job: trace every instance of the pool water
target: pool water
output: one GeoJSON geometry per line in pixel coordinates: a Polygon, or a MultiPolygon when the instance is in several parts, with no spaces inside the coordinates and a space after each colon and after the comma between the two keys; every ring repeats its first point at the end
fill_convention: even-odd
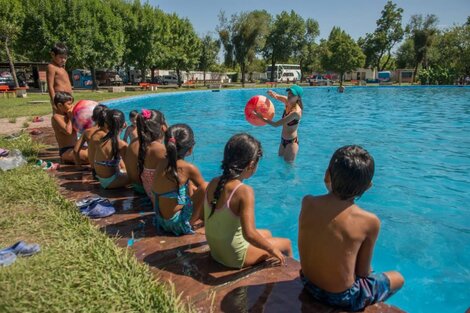
{"type": "MultiPolygon", "coordinates": [[[[297,259],[297,230],[301,199],[306,194],[318,195],[326,192],[323,181],[324,173],[333,152],[345,144],[360,144],[374,156],[376,166],[373,187],[357,202],[360,206],[378,215],[382,222],[381,232],[374,251],[373,268],[377,271],[398,270],[405,276],[406,283],[403,289],[387,302],[410,312],[464,312],[470,305],[470,145],[470,88],[446,87],[403,87],[373,88],[348,88],[344,94],[339,94],[332,88],[305,88],[304,101],[305,110],[299,129],[300,152],[294,165],[287,164],[277,156],[281,128],[253,127],[244,120],[244,105],[251,96],[267,93],[265,89],[225,90],[215,93],[209,91],[163,94],[125,99],[107,103],[129,115],[129,110],[144,108],[158,109],[165,113],[168,123],[187,123],[193,128],[196,138],[195,154],[187,159],[198,166],[207,180],[219,175],[224,145],[233,133],[248,132],[261,141],[264,151],[264,156],[254,177],[246,182],[254,188],[256,196],[256,223],[258,228],[268,228],[277,236],[291,238],[297,259]]],[[[274,102],[276,109],[276,120],[282,115],[282,103],[274,102]]],[[[277,93],[286,93],[280,88],[277,93]]]]}

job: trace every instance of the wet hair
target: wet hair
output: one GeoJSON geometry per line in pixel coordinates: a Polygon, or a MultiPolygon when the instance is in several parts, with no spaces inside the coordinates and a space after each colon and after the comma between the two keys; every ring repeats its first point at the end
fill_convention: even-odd
{"type": "Polygon", "coordinates": [[[107,106],[102,104],[97,104],[93,110],[93,111],[91,119],[100,127],[103,127],[105,123],[106,114],[108,110],[109,110],[107,106]]]}
{"type": "Polygon", "coordinates": [[[360,197],[370,186],[374,174],[375,166],[373,157],[364,149],[356,144],[342,147],[335,151],[330,161],[328,169],[331,179],[331,184],[332,192],[342,200],[346,200],[360,197]]]}
{"type": "Polygon", "coordinates": [[[56,92],[54,98],[54,105],[56,106],[60,104],[63,104],[67,102],[71,101],[73,102],[74,100],[73,96],[69,93],[68,92],[58,91],[60,92],[56,92]]]}
{"type": "Polygon", "coordinates": [[[138,164],[139,177],[142,172],[144,167],[144,162],[147,150],[150,143],[156,140],[162,139],[164,137],[164,133],[161,126],[166,126],[166,122],[163,113],[157,110],[149,110],[151,116],[147,118],[142,115],[144,114],[137,114],[136,122],[139,144],[138,160],[138,164]]]}
{"type": "Polygon", "coordinates": [[[68,49],[65,44],[58,42],[59,43],[55,43],[51,49],[50,52],[54,53],[56,55],[68,55],[68,49]]]}
{"type": "Polygon", "coordinates": [[[119,158],[119,133],[122,129],[125,123],[125,118],[123,112],[119,110],[111,109],[106,112],[105,122],[108,127],[108,133],[101,139],[101,143],[105,142],[110,139],[112,143],[112,160],[115,160],[119,158]]]}
{"type": "Polygon", "coordinates": [[[139,113],[137,110],[134,110],[130,111],[129,115],[129,119],[132,119],[136,117],[139,113]]]}
{"type": "Polygon", "coordinates": [[[165,134],[165,144],[167,155],[168,164],[166,169],[166,173],[167,177],[175,182],[179,187],[180,183],[178,176],[177,167],[177,160],[183,159],[189,150],[195,145],[194,134],[191,128],[186,124],[175,124],[168,128],[165,134]]]}
{"type": "Polygon", "coordinates": [[[263,154],[261,143],[252,136],[246,133],[240,133],[231,137],[225,146],[224,152],[224,156],[221,167],[223,172],[215,189],[214,193],[214,197],[211,203],[211,212],[209,216],[210,218],[215,211],[217,202],[218,202],[221,192],[228,181],[238,178],[249,165],[253,161],[256,165],[263,154]]]}

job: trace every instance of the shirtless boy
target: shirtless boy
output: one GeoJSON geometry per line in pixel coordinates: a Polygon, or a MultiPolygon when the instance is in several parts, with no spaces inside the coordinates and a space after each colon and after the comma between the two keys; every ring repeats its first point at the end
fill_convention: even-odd
{"type": "Polygon", "coordinates": [[[404,285],[404,279],[399,272],[372,273],[371,263],[374,246],[380,229],[380,221],[377,216],[360,208],[353,202],[372,186],[371,180],[374,174],[374,160],[368,152],[359,146],[346,146],[337,150],[331,158],[324,180],[329,193],[325,195],[304,197],[299,220],[299,240],[298,244],[301,264],[301,278],[306,290],[317,300],[335,307],[352,311],[358,311],[373,303],[384,301],[392,295],[404,285]]]}
{"type": "Polygon", "coordinates": [[[59,91],[66,92],[72,95],[72,88],[68,73],[65,68],[66,60],[67,62],[68,51],[67,47],[61,43],[56,43],[51,50],[51,55],[52,61],[47,67],[47,81],[48,89],[53,109],[53,113],[55,113],[54,104],[54,100],[55,94],[59,91]]]}
{"type": "MultiPolygon", "coordinates": [[[[77,134],[72,125],[73,96],[69,93],[58,91],[54,97],[54,111],[51,122],[59,148],[59,154],[62,162],[67,163],[74,163],[75,161],[74,153],[73,149],[77,141],[77,134]]],[[[78,157],[82,163],[88,162],[88,157],[87,150],[81,150],[78,157]]]]}

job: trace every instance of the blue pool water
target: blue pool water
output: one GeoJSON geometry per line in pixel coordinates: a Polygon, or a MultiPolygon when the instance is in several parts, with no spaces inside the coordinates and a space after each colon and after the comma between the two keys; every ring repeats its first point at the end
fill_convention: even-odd
{"type": "MultiPolygon", "coordinates": [[[[255,128],[245,121],[243,111],[245,103],[251,96],[266,93],[264,89],[226,90],[216,93],[208,91],[152,95],[110,102],[113,107],[123,110],[127,116],[130,110],[138,108],[155,108],[164,112],[169,123],[187,123],[195,130],[196,144],[193,156],[188,158],[201,169],[206,181],[218,175],[224,145],[231,135],[238,132],[249,132],[262,142],[265,155],[255,176],[247,182],[254,187],[256,195],[256,222],[258,228],[269,228],[275,236],[289,237],[292,241],[297,259],[297,222],[302,197],[307,194],[325,194],[323,175],[332,154],[338,147],[348,144],[361,144],[375,157],[376,169],[373,187],[357,202],[360,206],[377,214],[382,221],[382,227],[374,254],[373,267],[376,271],[397,270],[403,273],[406,283],[403,289],[388,301],[410,312],[464,312],[470,305],[470,145],[470,88],[434,87],[404,88],[349,88],[344,95],[327,88],[305,88],[304,103],[305,109],[299,132],[300,152],[294,165],[287,164],[277,157],[281,129],[268,126],[255,128]]],[[[276,119],[280,118],[283,106],[276,102],[276,119]]]]}

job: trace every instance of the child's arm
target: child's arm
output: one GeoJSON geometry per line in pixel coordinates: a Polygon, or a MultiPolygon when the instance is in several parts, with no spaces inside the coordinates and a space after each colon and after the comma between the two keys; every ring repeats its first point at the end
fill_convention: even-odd
{"type": "Polygon", "coordinates": [[[129,134],[130,133],[129,128],[131,127],[127,127],[124,134],[123,141],[128,142],[129,134]]]}
{"type": "Polygon", "coordinates": [[[79,155],[84,145],[84,144],[88,142],[88,138],[86,136],[87,132],[85,131],[80,137],[76,143],[73,150],[74,154],[75,164],[77,165],[81,165],[81,161],[79,155]]]}
{"type": "Polygon", "coordinates": [[[258,248],[266,251],[272,256],[278,259],[282,263],[280,264],[285,264],[285,257],[279,249],[273,247],[273,245],[267,240],[256,230],[254,218],[254,193],[252,188],[248,186],[244,185],[238,189],[239,195],[239,206],[240,208],[239,212],[243,235],[244,238],[252,245],[258,248]]]}
{"type": "Polygon", "coordinates": [[[53,118],[56,122],[60,128],[60,131],[65,134],[68,135],[72,135],[73,131],[72,121],[71,114],[72,116],[72,111],[68,111],[70,112],[67,112],[68,117],[67,118],[67,122],[65,116],[59,114],[55,114],[54,113],[53,118]]]}
{"type": "Polygon", "coordinates": [[[127,142],[123,141],[124,140],[119,140],[119,153],[121,157],[120,166],[121,169],[124,170],[126,169],[124,159],[125,159],[128,145],[127,142]]]}
{"type": "Polygon", "coordinates": [[[380,221],[375,215],[369,220],[370,228],[365,239],[362,244],[360,248],[357,256],[355,272],[356,276],[361,277],[367,277],[371,272],[371,264],[373,253],[373,251],[380,227],[380,221]]]}
{"type": "Polygon", "coordinates": [[[197,167],[191,164],[189,164],[189,178],[196,186],[197,187],[203,186],[205,183],[205,181],[201,173],[197,167]]]}
{"type": "Polygon", "coordinates": [[[55,71],[55,67],[51,64],[49,64],[46,71],[47,73],[46,77],[48,89],[48,92],[50,96],[51,102],[52,105],[53,103],[55,94],[54,85],[55,71]]]}
{"type": "Polygon", "coordinates": [[[255,111],[252,112],[257,116],[257,117],[265,122],[270,125],[274,127],[278,127],[290,122],[295,119],[300,119],[300,115],[296,112],[292,113],[281,119],[275,122],[272,121],[263,117],[259,112],[255,111]]]}

